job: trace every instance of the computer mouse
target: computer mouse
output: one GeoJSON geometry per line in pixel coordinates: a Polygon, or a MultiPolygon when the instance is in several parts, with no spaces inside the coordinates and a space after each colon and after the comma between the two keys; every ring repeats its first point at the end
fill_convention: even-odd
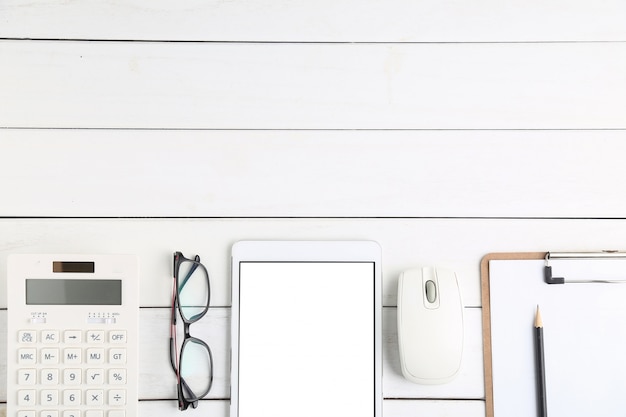
{"type": "Polygon", "coordinates": [[[450,381],[458,374],[462,361],[464,332],[463,319],[463,306],[457,277],[454,271],[448,269],[431,267],[425,267],[405,271],[399,276],[397,315],[399,354],[403,376],[410,381],[421,384],[442,384],[450,381]]]}

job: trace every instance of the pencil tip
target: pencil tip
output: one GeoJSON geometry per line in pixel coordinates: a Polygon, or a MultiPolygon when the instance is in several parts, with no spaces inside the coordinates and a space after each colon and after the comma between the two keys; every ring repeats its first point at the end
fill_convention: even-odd
{"type": "Polygon", "coordinates": [[[539,305],[537,305],[536,315],[535,322],[535,327],[543,327],[541,316],[540,312],[539,305]]]}

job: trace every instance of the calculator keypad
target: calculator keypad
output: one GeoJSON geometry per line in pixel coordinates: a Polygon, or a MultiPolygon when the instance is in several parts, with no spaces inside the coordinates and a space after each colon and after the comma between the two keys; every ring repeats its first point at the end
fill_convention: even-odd
{"type": "Polygon", "coordinates": [[[17,368],[17,399],[18,411],[16,417],[126,417],[124,407],[127,403],[127,349],[126,345],[127,335],[125,330],[37,330],[25,329],[18,331],[17,368]]]}

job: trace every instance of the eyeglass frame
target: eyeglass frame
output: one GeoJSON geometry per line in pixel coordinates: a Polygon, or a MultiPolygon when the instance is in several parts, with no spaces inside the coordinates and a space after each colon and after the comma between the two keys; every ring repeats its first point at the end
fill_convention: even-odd
{"type": "Polygon", "coordinates": [[[212,387],[213,377],[213,359],[212,352],[207,343],[200,339],[190,335],[190,326],[201,319],[208,312],[211,295],[210,278],[205,266],[200,261],[200,256],[196,255],[193,259],[186,258],[180,251],[174,252],[173,271],[174,287],[172,293],[172,305],[170,327],[170,363],[177,378],[177,384],[178,404],[179,410],[184,411],[190,406],[195,409],[198,405],[198,401],[206,396],[212,387]],[[206,305],[201,313],[195,315],[191,318],[186,318],[178,301],[180,296],[179,275],[180,267],[183,262],[190,262],[194,264],[183,280],[183,287],[196,269],[200,267],[204,270],[207,281],[208,293],[206,305]],[[180,373],[180,364],[182,360],[185,347],[188,342],[197,343],[205,347],[209,355],[209,381],[208,388],[201,395],[196,395],[189,387],[180,373]],[[176,335],[176,309],[183,322],[184,328],[184,335],[183,342],[180,349],[180,354],[177,350],[176,335]],[[185,392],[191,393],[192,398],[185,397],[185,392]]]}

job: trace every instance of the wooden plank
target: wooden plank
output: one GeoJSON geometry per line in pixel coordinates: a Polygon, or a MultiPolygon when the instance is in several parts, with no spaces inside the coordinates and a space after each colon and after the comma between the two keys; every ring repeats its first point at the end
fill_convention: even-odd
{"type": "Polygon", "coordinates": [[[0,41],[0,90],[4,98],[0,103],[0,127],[269,129],[626,129],[626,43],[406,44],[327,44],[68,42],[8,41],[0,41]]]}
{"type": "MultiPolygon", "coordinates": [[[[141,401],[139,404],[139,417],[151,417],[155,416],[162,417],[181,417],[181,412],[178,408],[175,400],[154,400],[150,401],[141,401]]],[[[202,400],[196,409],[188,408],[184,413],[194,417],[206,416],[217,417],[229,417],[229,400],[202,400]]]]}
{"type": "MultiPolygon", "coordinates": [[[[383,303],[387,306],[396,306],[397,276],[406,269],[429,265],[446,267],[457,271],[465,307],[481,307],[479,264],[483,255],[494,251],[563,250],[579,252],[626,248],[626,223],[620,220],[426,219],[144,219],[0,219],[0,271],[6,271],[6,256],[11,253],[136,253],[140,260],[140,306],[166,307],[170,305],[172,264],[172,253],[178,249],[188,256],[199,254],[211,275],[212,306],[230,306],[230,248],[235,241],[248,239],[343,240],[376,240],[383,249],[383,303]]],[[[0,290],[0,308],[7,305],[5,292],[0,290]]],[[[0,288],[6,288],[6,273],[0,275],[0,288]]]]}
{"type": "MultiPolygon", "coordinates": [[[[458,400],[454,401],[440,400],[385,400],[383,406],[385,417],[400,417],[410,415],[426,415],[436,417],[484,417],[484,405],[479,401],[468,401],[458,400]]],[[[144,417],[158,416],[163,417],[176,417],[181,415],[173,400],[168,401],[142,401],[139,405],[139,416],[144,417]]],[[[189,409],[185,411],[185,415],[196,416],[229,417],[229,403],[225,400],[209,400],[201,402],[197,409],[189,409]]],[[[6,405],[0,402],[0,417],[6,417],[6,405]]]]}
{"type": "Polygon", "coordinates": [[[226,2],[218,0],[192,0],[182,4],[165,1],[130,0],[123,2],[100,2],[93,0],[71,2],[38,0],[26,3],[16,0],[5,0],[0,7],[0,13],[3,17],[0,36],[12,38],[172,40],[215,41],[382,42],[467,42],[617,40],[623,41],[626,37],[623,21],[626,14],[626,6],[619,0],[596,2],[559,0],[550,2],[513,0],[480,0],[469,5],[455,0],[425,0],[418,2],[409,0],[369,1],[345,0],[339,1],[323,0],[312,2],[303,0],[278,2],[270,0],[226,2]]]}
{"type": "MultiPolygon", "coordinates": [[[[141,401],[138,408],[140,417],[151,417],[155,416],[162,417],[180,417],[181,413],[178,409],[175,400],[164,400],[162,401],[141,401]]],[[[227,400],[203,400],[196,409],[189,408],[185,411],[185,415],[194,416],[204,416],[209,415],[213,417],[229,417],[229,404],[227,400]]],[[[0,417],[6,417],[6,404],[0,402],[0,417]]]]}
{"type": "Polygon", "coordinates": [[[421,400],[385,400],[383,407],[383,413],[385,417],[400,417],[412,415],[417,416],[442,417],[485,417],[484,401],[458,400],[453,401],[447,400],[433,400],[429,401],[421,400]]]}
{"type": "Polygon", "coordinates": [[[0,216],[277,217],[554,217],[621,218],[626,211],[626,195],[614,191],[621,187],[626,139],[626,130],[604,131],[160,131],[108,130],[0,130],[0,175],[4,197],[0,209],[0,216]]]}
{"type": "MultiPolygon", "coordinates": [[[[452,384],[435,386],[420,386],[403,379],[401,375],[397,349],[397,341],[395,321],[396,308],[383,308],[383,367],[383,389],[385,398],[405,398],[426,399],[445,398],[449,399],[460,398],[466,399],[471,398],[481,399],[483,375],[481,363],[482,348],[480,326],[480,309],[466,309],[466,335],[463,368],[459,377],[452,384]]],[[[140,400],[176,399],[175,378],[169,363],[169,329],[170,311],[166,308],[145,308],[140,310],[140,359],[139,396],[140,400]]],[[[193,326],[193,335],[209,343],[214,357],[214,385],[207,397],[209,399],[227,399],[230,395],[230,339],[230,308],[217,308],[211,310],[207,316],[193,326]]],[[[6,401],[6,339],[0,348],[0,401],[6,401]]],[[[6,337],[7,310],[0,310],[0,334],[6,337]]]]}

